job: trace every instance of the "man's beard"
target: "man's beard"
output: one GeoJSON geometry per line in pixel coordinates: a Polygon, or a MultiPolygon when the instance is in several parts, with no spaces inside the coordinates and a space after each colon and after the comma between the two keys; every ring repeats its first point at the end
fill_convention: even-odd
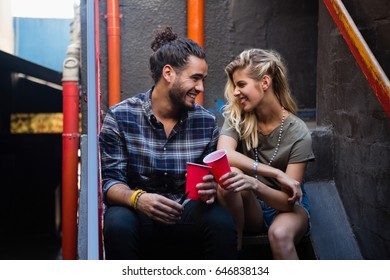
{"type": "Polygon", "coordinates": [[[190,103],[186,103],[186,99],[191,97],[187,96],[188,91],[184,90],[178,83],[175,83],[169,93],[170,99],[173,104],[178,107],[180,111],[192,111],[196,108],[194,103],[188,104],[190,103]]]}

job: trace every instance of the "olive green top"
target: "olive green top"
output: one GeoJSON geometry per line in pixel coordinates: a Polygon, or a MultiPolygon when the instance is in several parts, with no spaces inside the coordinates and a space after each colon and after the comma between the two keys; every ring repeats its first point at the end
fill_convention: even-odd
{"type": "MultiPolygon", "coordinates": [[[[271,166],[279,169],[285,171],[289,163],[297,163],[309,161],[313,161],[315,157],[312,150],[312,141],[310,131],[305,123],[300,118],[290,113],[285,120],[279,148],[271,166]]],[[[259,130],[259,146],[257,147],[259,156],[260,163],[268,165],[275,151],[278,141],[280,126],[279,126],[266,136],[259,130]]],[[[248,150],[245,145],[241,140],[239,134],[232,128],[229,129],[229,119],[226,118],[221,130],[221,135],[225,135],[234,138],[238,144],[237,150],[250,158],[255,159],[254,149],[248,150]]],[[[279,187],[275,179],[258,176],[259,180],[271,187],[278,188],[279,187]]]]}

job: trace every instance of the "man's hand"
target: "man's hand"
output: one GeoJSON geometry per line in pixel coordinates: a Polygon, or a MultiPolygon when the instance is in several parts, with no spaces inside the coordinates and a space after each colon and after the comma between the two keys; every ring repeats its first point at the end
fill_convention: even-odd
{"type": "Polygon", "coordinates": [[[207,203],[207,204],[211,204],[215,201],[216,193],[216,192],[218,185],[213,176],[213,175],[210,174],[203,177],[203,183],[200,183],[195,186],[199,189],[198,192],[201,196],[201,199],[207,203]]]}
{"type": "Polygon", "coordinates": [[[158,194],[150,193],[145,193],[140,196],[137,205],[137,209],[152,219],[165,224],[175,224],[181,217],[184,207],[180,204],[170,199],[158,194]]]}

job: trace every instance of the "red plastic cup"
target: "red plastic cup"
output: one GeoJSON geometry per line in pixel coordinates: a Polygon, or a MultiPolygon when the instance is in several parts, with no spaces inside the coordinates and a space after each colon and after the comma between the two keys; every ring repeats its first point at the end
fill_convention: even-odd
{"type": "MultiPolygon", "coordinates": [[[[218,150],[213,152],[206,156],[203,160],[204,163],[211,167],[211,171],[220,186],[222,186],[222,181],[220,181],[221,176],[225,175],[226,173],[231,172],[231,169],[227,158],[226,151],[227,150],[221,149],[223,150],[218,150]]],[[[223,186],[226,187],[228,186],[223,186]]]]}
{"type": "Polygon", "coordinates": [[[203,177],[209,174],[210,172],[211,167],[204,165],[193,163],[187,162],[187,168],[186,187],[186,192],[190,191],[189,192],[188,198],[195,200],[199,200],[201,197],[201,195],[197,193],[199,189],[195,187],[197,184],[203,182],[203,177]]]}

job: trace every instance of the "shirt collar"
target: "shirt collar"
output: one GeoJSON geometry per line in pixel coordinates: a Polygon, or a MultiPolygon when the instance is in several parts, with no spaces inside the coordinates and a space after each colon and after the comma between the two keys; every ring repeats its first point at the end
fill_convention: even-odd
{"type": "MultiPolygon", "coordinates": [[[[145,95],[145,99],[143,105],[146,115],[152,127],[157,128],[162,128],[163,126],[156,118],[152,109],[152,104],[151,97],[154,87],[153,87],[147,91],[145,95]]],[[[180,118],[180,119],[177,124],[182,125],[187,119],[189,115],[189,111],[184,111],[180,118]]]]}
{"type": "Polygon", "coordinates": [[[161,128],[163,127],[161,123],[156,118],[152,109],[151,95],[154,88],[153,86],[152,88],[148,90],[145,94],[145,99],[143,103],[143,108],[149,122],[153,128],[161,128]]]}

